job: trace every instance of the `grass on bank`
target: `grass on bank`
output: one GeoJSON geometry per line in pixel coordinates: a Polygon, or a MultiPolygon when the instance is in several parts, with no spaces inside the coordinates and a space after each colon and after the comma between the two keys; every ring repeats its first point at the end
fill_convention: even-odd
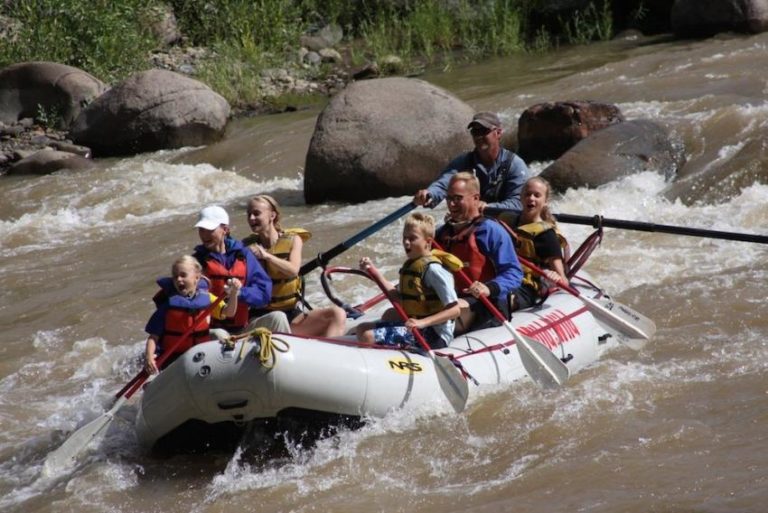
{"type": "MultiPolygon", "coordinates": [[[[352,66],[379,60],[387,56],[396,56],[404,63],[398,72],[408,74],[427,66],[450,64],[455,59],[478,59],[527,51],[541,51],[559,43],[582,43],[612,37],[610,0],[596,0],[586,9],[559,21],[557,28],[537,26],[535,12],[546,0],[217,0],[168,0],[166,4],[172,7],[187,45],[204,46],[212,50],[212,56],[200,66],[196,77],[224,96],[234,106],[246,107],[264,102],[259,80],[263,70],[274,67],[289,68],[293,74],[310,80],[321,78],[329,67],[309,67],[297,61],[300,36],[331,23],[339,25],[344,31],[343,52],[352,66]]],[[[22,61],[49,60],[78,67],[107,82],[117,81],[132,73],[149,68],[148,55],[161,46],[152,28],[163,5],[159,0],[11,0],[0,5],[0,25],[7,19],[13,21],[0,48],[0,66],[22,61]]]]}

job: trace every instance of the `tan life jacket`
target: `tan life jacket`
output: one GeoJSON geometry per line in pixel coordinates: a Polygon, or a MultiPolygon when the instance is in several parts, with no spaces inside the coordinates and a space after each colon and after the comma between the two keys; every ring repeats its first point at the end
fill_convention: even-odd
{"type": "Polygon", "coordinates": [[[455,272],[461,269],[463,265],[462,261],[454,255],[441,250],[433,249],[431,255],[406,261],[400,271],[400,278],[399,293],[403,307],[410,317],[421,318],[435,314],[444,309],[444,305],[433,289],[428,286],[423,279],[429,265],[438,264],[442,265],[451,272],[455,272]]]}
{"type": "MultiPolygon", "coordinates": [[[[548,230],[553,230],[557,236],[560,243],[563,260],[565,263],[565,256],[568,246],[567,241],[556,226],[544,221],[540,221],[518,226],[514,230],[516,236],[514,241],[517,254],[539,267],[543,268],[547,265],[536,253],[535,249],[534,238],[540,234],[548,230]]],[[[535,273],[529,267],[522,265],[524,274],[522,282],[537,291],[541,290],[541,277],[535,273]]]]}

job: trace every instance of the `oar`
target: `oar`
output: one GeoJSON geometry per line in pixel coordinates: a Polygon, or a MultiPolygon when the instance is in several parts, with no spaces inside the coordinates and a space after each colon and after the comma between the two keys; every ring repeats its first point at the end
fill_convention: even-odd
{"type": "MultiPolygon", "coordinates": [[[[612,300],[604,304],[584,296],[576,289],[572,287],[566,282],[558,280],[557,285],[581,300],[595,316],[600,318],[616,330],[624,335],[617,337],[621,343],[635,350],[640,350],[656,331],[655,323],[650,319],[628,307],[612,300]]],[[[517,255],[520,262],[541,277],[547,278],[543,270],[522,256],[517,255]]],[[[504,221],[498,220],[511,236],[516,237],[512,229],[504,221]]]]}
{"type": "Polygon", "coordinates": [[[318,254],[316,258],[302,265],[299,271],[299,275],[304,275],[310,272],[319,266],[325,265],[332,259],[345,251],[364,239],[375,233],[405,215],[417,206],[413,203],[409,203],[392,213],[344,241],[338,244],[326,252],[318,254]]]}
{"type": "MultiPolygon", "coordinates": [[[[418,329],[414,328],[413,333],[416,339],[432,360],[435,368],[440,386],[454,410],[458,413],[464,410],[468,396],[468,383],[454,364],[447,359],[436,355],[418,329]]],[[[374,266],[370,265],[367,270],[368,276],[377,284],[384,294],[387,294],[387,287],[384,279],[374,266]]],[[[392,301],[393,306],[404,322],[410,317],[399,302],[392,301]]]]}
{"type": "MultiPolygon", "coordinates": [[[[110,425],[115,415],[123,405],[147,380],[149,375],[144,368],[119,392],[116,400],[110,409],[89,423],[83,426],[73,433],[60,447],[48,454],[43,465],[43,473],[49,476],[57,474],[74,465],[78,456],[89,444],[93,440],[110,425]]],[[[190,327],[177,340],[170,344],[156,360],[158,368],[163,364],[183,341],[190,336],[198,322],[208,315],[226,297],[222,294],[210,305],[200,312],[190,327]]]]}
{"type": "MultiPolygon", "coordinates": [[[[585,225],[597,228],[601,226],[615,228],[639,231],[665,233],[679,235],[757,243],[768,244],[768,236],[764,235],[721,231],[660,224],[653,223],[605,218],[599,215],[591,216],[586,216],[567,214],[555,214],[556,220],[564,223],[585,225]]],[[[505,209],[487,208],[483,212],[488,215],[497,215],[506,211],[505,209]]]]}
{"type": "MultiPolygon", "coordinates": [[[[656,331],[655,323],[645,316],[624,305],[611,300],[604,305],[599,302],[583,295],[575,288],[561,280],[555,283],[567,292],[580,299],[595,316],[601,319],[618,331],[627,336],[618,338],[621,343],[635,350],[640,350],[656,331]]],[[[543,270],[518,254],[519,261],[538,275],[548,279],[543,270]]]]}
{"type": "MultiPolygon", "coordinates": [[[[515,341],[522,362],[529,376],[539,385],[546,388],[559,387],[567,381],[570,373],[568,367],[552,352],[537,340],[522,334],[511,324],[491,301],[485,295],[478,295],[480,299],[488,310],[499,320],[510,333],[515,341]]],[[[471,286],[472,281],[462,269],[457,272],[466,286],[471,286]]],[[[433,245],[439,249],[445,250],[434,240],[433,245]]]]}

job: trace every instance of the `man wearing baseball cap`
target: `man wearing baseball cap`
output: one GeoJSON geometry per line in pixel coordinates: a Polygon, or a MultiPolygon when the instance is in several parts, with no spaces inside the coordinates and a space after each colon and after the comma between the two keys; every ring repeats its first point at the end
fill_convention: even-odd
{"type": "Polygon", "coordinates": [[[425,189],[419,190],[415,195],[413,200],[415,204],[433,208],[445,198],[450,178],[459,171],[469,171],[479,179],[481,190],[480,212],[487,206],[522,211],[520,195],[523,185],[529,174],[526,164],[519,156],[501,146],[502,124],[497,114],[490,112],[477,112],[467,126],[474,143],[474,150],[460,155],[450,162],[437,179],[425,189]]]}

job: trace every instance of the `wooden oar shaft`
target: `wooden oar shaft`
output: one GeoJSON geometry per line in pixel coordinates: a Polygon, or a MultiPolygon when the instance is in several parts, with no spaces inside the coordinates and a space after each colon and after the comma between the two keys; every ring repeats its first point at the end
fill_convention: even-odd
{"type": "MultiPolygon", "coordinates": [[[[727,240],[765,244],[768,244],[768,236],[764,235],[722,231],[661,224],[646,222],[605,218],[599,215],[587,216],[560,213],[554,215],[558,222],[591,226],[595,228],[606,227],[649,232],[653,232],[727,240]]],[[[488,208],[483,211],[489,215],[497,215],[507,210],[495,208],[488,208]]]]}

